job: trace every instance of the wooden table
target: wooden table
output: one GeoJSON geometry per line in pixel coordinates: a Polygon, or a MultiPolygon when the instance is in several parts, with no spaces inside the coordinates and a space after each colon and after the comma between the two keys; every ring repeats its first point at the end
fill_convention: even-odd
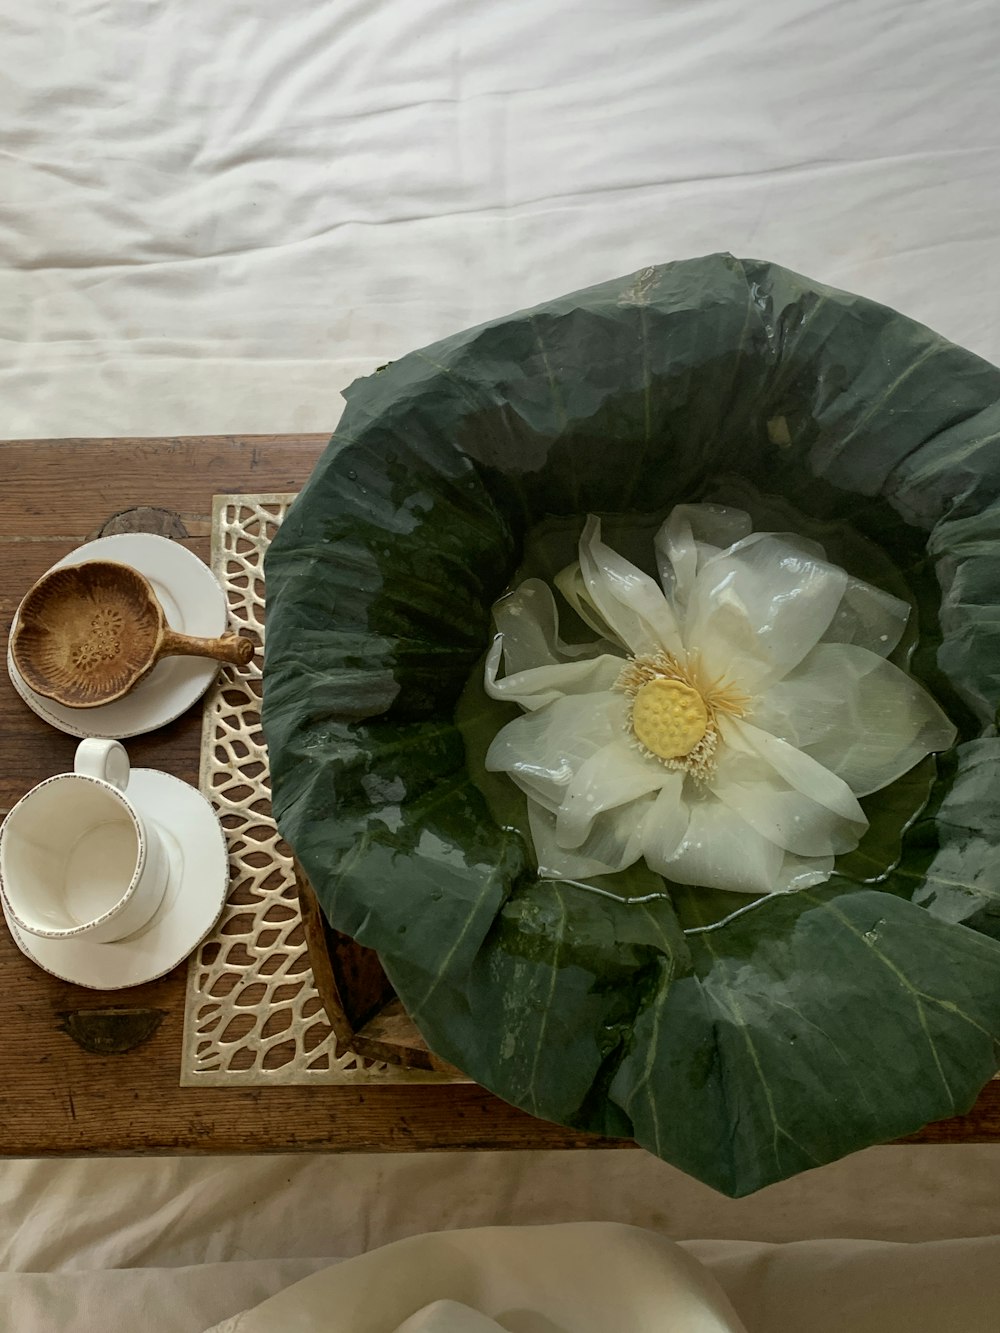
{"type": "MultiPolygon", "coordinates": [[[[5,1075],[0,1082],[0,1153],[10,1156],[107,1153],[270,1152],[294,1150],[390,1150],[620,1146],[538,1121],[472,1085],[233,1089],[181,1089],[178,1084],[186,967],[150,985],[105,996],[54,979],[26,960],[0,925],[0,1016],[5,1075]],[[80,1044],[80,1033],[92,1030],[94,1010],[133,1010],[139,1031],[151,1034],[123,1054],[96,1053],[80,1044]]],[[[122,512],[146,505],[166,512],[147,516],[205,560],[209,559],[211,497],[219,493],[299,490],[326,442],[319,436],[210,437],[206,438],[0,442],[0,617],[5,633],[22,594],[51,564],[87,539],[118,529],[122,512]]],[[[75,740],[50,728],[29,711],[0,671],[0,817],[32,785],[71,766],[75,740]]],[[[167,728],[127,743],[135,764],[164,769],[192,783],[197,780],[201,712],[196,708],[167,728]]],[[[968,1115],[930,1126],[917,1137],[923,1141],[986,1141],[1000,1137],[1000,1084],[994,1081],[968,1115]]]]}

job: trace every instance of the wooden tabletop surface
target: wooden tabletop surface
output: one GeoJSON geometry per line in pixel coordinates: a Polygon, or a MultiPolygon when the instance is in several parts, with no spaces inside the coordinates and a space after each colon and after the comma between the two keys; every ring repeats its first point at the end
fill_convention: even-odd
{"type": "MultiPolygon", "coordinates": [[[[186,973],[183,965],[158,982],[107,996],[58,981],[28,962],[0,924],[0,1026],[5,1075],[0,1082],[0,1155],[338,1150],[390,1150],[614,1146],[609,1142],[548,1125],[510,1107],[472,1084],[240,1089],[178,1087],[186,973]],[[98,1053],[82,1046],[80,1032],[92,1032],[94,1010],[134,1011],[139,1031],[151,1034],[123,1054],[98,1053]]],[[[163,528],[206,561],[209,556],[212,496],[219,493],[296,491],[301,487],[325,443],[326,436],[280,436],[0,442],[0,617],[5,635],[20,598],[35,579],[80,543],[116,529],[116,516],[143,505],[162,510],[163,528]]],[[[76,740],[47,726],[25,706],[0,670],[0,818],[27,789],[49,775],[71,769],[76,740]]],[[[133,762],[197,782],[201,718],[196,707],[174,724],[127,743],[133,762]]],[[[1000,1138],[1000,1082],[992,1082],[969,1114],[930,1126],[916,1137],[923,1141],[985,1141],[1000,1138]]]]}

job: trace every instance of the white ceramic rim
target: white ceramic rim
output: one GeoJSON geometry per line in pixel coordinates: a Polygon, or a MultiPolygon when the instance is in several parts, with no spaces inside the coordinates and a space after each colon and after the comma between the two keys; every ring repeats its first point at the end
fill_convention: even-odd
{"type": "Polygon", "coordinates": [[[54,775],[44,780],[22,796],[5,818],[1,836],[6,839],[8,822],[20,808],[44,788],[68,778],[90,783],[110,791],[120,800],[135,830],[138,852],[135,870],[129,883],[116,903],[99,917],[75,927],[62,929],[42,928],[30,925],[18,913],[10,899],[3,873],[3,863],[0,857],[0,892],[9,917],[25,932],[33,936],[53,940],[70,940],[93,933],[97,929],[112,921],[125,910],[134,896],[144,870],[147,858],[147,837],[134,809],[124,793],[112,784],[89,775],[68,772],[54,775]]]}
{"type": "Polygon", "coordinates": [[[54,964],[50,956],[43,961],[31,948],[31,937],[22,933],[11,920],[5,895],[0,894],[0,903],[16,946],[29,960],[54,978],[97,992],[112,992],[158,980],[185,961],[214,927],[225,908],[229,885],[229,858],[225,834],[214,807],[198,789],[172,775],[153,769],[132,769],[131,783],[137,784],[136,805],[143,813],[147,802],[155,807],[160,818],[158,825],[170,869],[164,903],[171,899],[171,880],[177,891],[162,917],[163,904],[149,923],[124,940],[93,944],[85,938],[61,942],[37,941],[47,950],[58,950],[58,956],[66,960],[64,967],[54,964]],[[163,955],[156,936],[172,913],[183,911],[185,898],[205,912],[192,923],[192,929],[169,955],[163,955]],[[90,979],[98,968],[109,967],[113,975],[100,980],[90,979]],[[212,861],[218,856],[218,898],[215,894],[212,861]]]}

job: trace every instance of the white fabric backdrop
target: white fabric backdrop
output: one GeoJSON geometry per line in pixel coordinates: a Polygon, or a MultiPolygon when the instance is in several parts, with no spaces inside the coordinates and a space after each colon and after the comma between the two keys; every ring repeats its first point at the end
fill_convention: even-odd
{"type": "MultiPolygon", "coordinates": [[[[1000,232],[1000,12],[992,0],[566,0],[212,0],[0,0],[0,434],[10,437],[332,430],[346,383],[400,353],[469,324],[650,263],[724,248],[773,260],[892,304],[991,359],[1000,361],[997,248],[1000,232]]],[[[780,1239],[831,1234],[906,1239],[1000,1232],[1000,1148],[881,1148],[732,1204],[637,1153],[0,1165],[0,1258],[8,1272],[346,1254],[419,1230],[479,1223],[616,1217],[680,1236],[780,1239]]]]}
{"type": "Polygon", "coordinates": [[[721,249],[764,257],[893,304],[988,357],[1000,360],[1000,326],[991,292],[1000,212],[1000,18],[993,0],[633,0],[283,0],[36,0],[29,6],[1,0],[4,83],[0,121],[5,162],[0,193],[0,375],[5,435],[40,436],[331,429],[339,413],[338,391],[357,374],[460,327],[654,262],[721,249]]]}

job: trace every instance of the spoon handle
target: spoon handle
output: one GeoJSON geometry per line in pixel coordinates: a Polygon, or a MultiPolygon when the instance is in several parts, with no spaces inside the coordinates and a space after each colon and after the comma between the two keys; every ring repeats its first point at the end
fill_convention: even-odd
{"type": "Polygon", "coordinates": [[[250,639],[228,634],[215,638],[205,638],[186,635],[166,628],[163,634],[157,657],[174,655],[206,657],[240,666],[248,665],[254,653],[254,645],[250,639]]]}

